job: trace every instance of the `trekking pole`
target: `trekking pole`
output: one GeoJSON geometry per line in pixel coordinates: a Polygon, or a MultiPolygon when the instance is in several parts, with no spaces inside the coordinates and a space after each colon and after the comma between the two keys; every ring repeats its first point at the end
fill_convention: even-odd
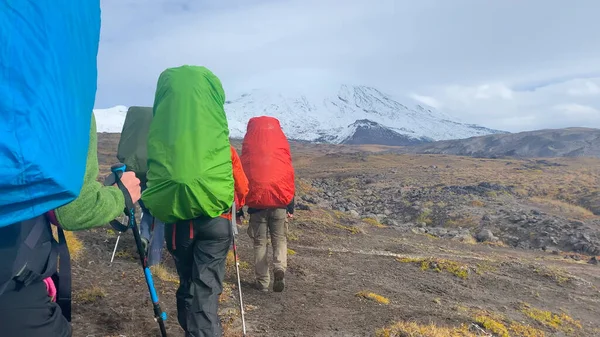
{"type": "Polygon", "coordinates": [[[237,234],[236,213],[236,207],[235,202],[232,205],[232,215],[231,219],[232,231],[232,236],[233,250],[236,269],[237,281],[238,288],[239,292],[240,306],[241,318],[242,320],[243,336],[246,337],[245,311],[243,303],[241,284],[239,268],[239,261],[237,251],[237,247],[235,237],[236,232],[237,234]]]}
{"type": "MultiPolygon", "coordinates": [[[[157,293],[155,289],[151,272],[147,264],[147,258],[142,243],[139,231],[135,217],[135,206],[128,191],[121,180],[121,176],[125,171],[126,167],[123,163],[119,163],[112,166],[111,169],[114,181],[125,196],[126,207],[125,212],[128,218],[128,225],[126,226],[115,220],[111,222],[112,226],[121,233],[126,231],[129,227],[132,229],[138,252],[153,305],[155,320],[158,322],[162,337],[167,337],[164,321],[166,321],[167,317],[166,313],[161,310],[157,293]]],[[[109,182],[105,181],[105,185],[109,184],[113,185],[109,182]]]]}

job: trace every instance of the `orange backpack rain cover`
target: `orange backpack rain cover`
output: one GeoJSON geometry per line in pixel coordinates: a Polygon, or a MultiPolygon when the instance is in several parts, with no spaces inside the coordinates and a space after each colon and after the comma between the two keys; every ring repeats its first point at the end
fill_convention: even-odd
{"type": "Polygon", "coordinates": [[[269,208],[285,208],[293,199],[295,191],[294,171],[289,143],[281,128],[279,121],[276,118],[265,116],[251,118],[248,123],[247,131],[243,141],[241,159],[243,168],[249,182],[249,192],[246,198],[247,207],[262,209],[269,208]]]}

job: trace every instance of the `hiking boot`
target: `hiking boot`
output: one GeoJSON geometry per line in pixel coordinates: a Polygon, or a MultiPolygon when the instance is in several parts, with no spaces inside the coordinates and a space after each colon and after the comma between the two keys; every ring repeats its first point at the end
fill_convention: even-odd
{"type": "Polygon", "coordinates": [[[281,269],[276,269],[274,272],[274,278],[273,291],[276,292],[281,292],[284,290],[285,286],[285,279],[284,281],[285,272],[281,269]]]}
{"type": "Polygon", "coordinates": [[[266,287],[262,285],[258,282],[256,282],[255,285],[255,287],[258,291],[263,292],[268,292],[268,287],[266,287]]]}

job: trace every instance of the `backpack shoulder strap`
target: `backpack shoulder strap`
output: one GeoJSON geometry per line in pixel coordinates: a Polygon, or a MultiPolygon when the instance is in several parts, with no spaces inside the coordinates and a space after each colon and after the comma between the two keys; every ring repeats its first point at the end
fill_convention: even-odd
{"type": "Polygon", "coordinates": [[[50,211],[46,215],[52,225],[53,225],[57,228],[58,236],[58,242],[53,242],[53,252],[59,259],[58,271],[52,275],[48,275],[47,277],[51,276],[57,289],[56,301],[60,308],[64,317],[71,323],[72,291],[72,281],[70,255],[64,232],[60,225],[56,220],[54,211],[50,211]]]}
{"type": "MultiPolygon", "coordinates": [[[[26,226],[27,228],[31,228],[24,240],[19,244],[15,258],[15,259],[12,265],[12,277],[7,280],[2,284],[0,284],[0,295],[4,292],[9,284],[14,281],[23,282],[24,285],[28,285],[31,281],[32,271],[28,269],[28,264],[33,254],[34,250],[44,231],[48,230],[46,221],[44,217],[37,217],[32,219],[27,220],[11,225],[12,226],[26,226]]],[[[14,228],[15,234],[21,232],[22,228],[14,228]]]]}

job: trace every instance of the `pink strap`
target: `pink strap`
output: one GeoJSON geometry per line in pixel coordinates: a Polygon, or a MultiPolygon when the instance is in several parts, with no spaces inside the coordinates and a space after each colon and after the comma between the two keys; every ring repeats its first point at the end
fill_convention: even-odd
{"type": "Polygon", "coordinates": [[[54,302],[56,301],[56,297],[57,291],[54,283],[51,277],[47,277],[49,278],[44,279],[45,285],[46,283],[46,288],[49,296],[51,297],[51,301],[54,302]]]}

